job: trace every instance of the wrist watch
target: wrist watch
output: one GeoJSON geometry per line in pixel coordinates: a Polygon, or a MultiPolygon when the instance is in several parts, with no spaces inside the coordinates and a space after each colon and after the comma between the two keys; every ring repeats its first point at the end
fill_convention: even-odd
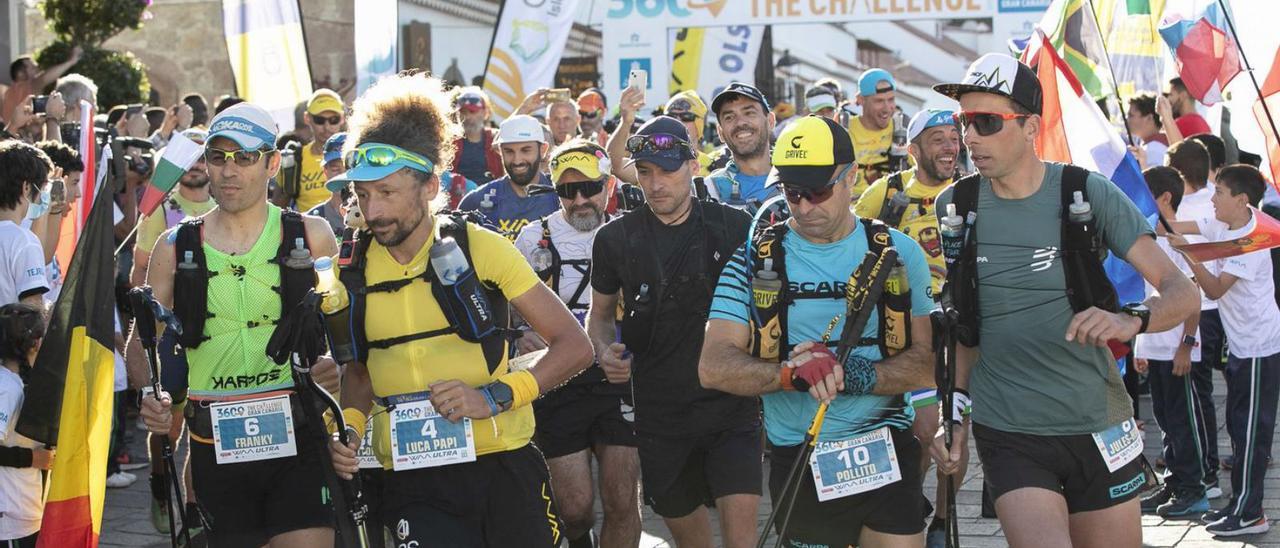
{"type": "Polygon", "coordinates": [[[1187,334],[1183,336],[1181,343],[1182,345],[1191,348],[1195,348],[1198,344],[1195,336],[1187,334]]]}
{"type": "Polygon", "coordinates": [[[491,396],[501,411],[506,411],[511,408],[514,398],[512,388],[504,382],[498,381],[494,381],[486,386],[491,396]]]}
{"type": "Polygon", "coordinates": [[[1143,303],[1130,303],[1125,305],[1121,308],[1120,312],[1141,319],[1141,324],[1138,333],[1146,333],[1150,318],[1150,309],[1143,303]]]}

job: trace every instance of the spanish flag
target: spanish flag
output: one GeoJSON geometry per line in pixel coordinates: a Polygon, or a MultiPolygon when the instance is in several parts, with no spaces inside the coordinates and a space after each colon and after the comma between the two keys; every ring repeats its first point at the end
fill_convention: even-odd
{"type": "Polygon", "coordinates": [[[114,363],[113,353],[115,300],[113,288],[114,268],[110,185],[100,185],[83,229],[61,294],[50,316],[48,328],[30,376],[23,410],[16,428],[19,433],[57,449],[49,483],[38,547],[94,547],[98,544],[105,491],[106,471],[112,422],[114,363]]]}

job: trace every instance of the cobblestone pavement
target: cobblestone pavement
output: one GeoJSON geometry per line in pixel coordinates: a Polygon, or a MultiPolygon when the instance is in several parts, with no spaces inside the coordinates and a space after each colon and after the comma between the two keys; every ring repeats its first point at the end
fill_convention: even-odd
{"type": "MultiPolygon", "coordinates": [[[[149,521],[149,489],[147,483],[147,469],[136,471],[140,480],[126,489],[108,489],[100,544],[105,547],[164,547],[169,545],[167,536],[157,534],[149,521]]],[[[1213,539],[1199,523],[1179,520],[1166,520],[1153,516],[1143,516],[1144,545],[1155,547],[1175,546],[1180,548],[1264,546],[1280,548],[1280,528],[1273,529],[1267,534],[1227,541],[1213,539]]],[[[960,488],[957,503],[963,546],[967,548],[999,547],[1007,545],[998,521],[979,517],[981,502],[982,476],[974,451],[974,462],[970,468],[970,474],[960,488]]],[[[646,508],[643,513],[643,548],[654,548],[672,546],[669,533],[661,519],[646,508]]],[[[1265,482],[1266,492],[1263,506],[1274,516],[1280,516],[1280,466],[1268,470],[1265,482]]],[[[1145,395],[1142,399],[1143,417],[1148,419],[1145,438],[1147,455],[1154,463],[1160,441],[1159,431],[1150,417],[1150,400],[1145,395]]],[[[1228,437],[1222,421],[1226,386],[1216,374],[1215,398],[1218,408],[1220,453],[1224,456],[1230,454],[1228,437]]],[[[134,431],[131,447],[135,454],[144,454],[143,432],[134,431]]],[[[768,498],[764,497],[758,519],[763,523],[769,512],[768,498]]],[[[925,491],[932,498],[935,482],[931,472],[927,477],[925,491]]],[[[1225,472],[1220,480],[1224,490],[1229,490],[1228,476],[1225,472]]],[[[1225,503],[1225,498],[1216,502],[1215,507],[1225,503]]]]}

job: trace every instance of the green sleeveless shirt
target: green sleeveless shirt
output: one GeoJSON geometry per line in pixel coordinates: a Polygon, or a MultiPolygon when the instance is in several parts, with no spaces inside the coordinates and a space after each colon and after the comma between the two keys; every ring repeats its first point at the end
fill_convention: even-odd
{"type": "Polygon", "coordinates": [[[209,338],[195,348],[185,350],[189,367],[189,392],[192,396],[210,398],[250,394],[292,388],[293,382],[288,364],[278,366],[266,354],[267,343],[281,314],[281,297],[274,288],[281,286],[280,268],[274,261],[282,238],[281,209],[269,203],[267,221],[260,236],[248,253],[241,255],[229,255],[204,243],[203,247],[210,276],[208,283],[208,309],[211,314],[205,322],[204,335],[209,338]]]}

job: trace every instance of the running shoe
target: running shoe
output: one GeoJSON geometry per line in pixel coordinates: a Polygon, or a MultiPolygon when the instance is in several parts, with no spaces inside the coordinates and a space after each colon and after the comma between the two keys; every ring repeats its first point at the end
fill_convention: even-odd
{"type": "Polygon", "coordinates": [[[1244,520],[1237,516],[1232,514],[1207,526],[1206,531],[1216,536],[1222,536],[1226,537],[1259,534],[1266,533],[1269,529],[1269,525],[1264,515],[1250,520],[1244,520]]]}
{"type": "Polygon", "coordinates": [[[1166,485],[1163,485],[1151,494],[1141,499],[1141,511],[1145,514],[1151,514],[1156,513],[1159,508],[1168,502],[1173,498],[1173,490],[1166,485]]]}
{"type": "Polygon", "coordinates": [[[1169,501],[1159,506],[1156,512],[1160,517],[1175,519],[1202,515],[1210,510],[1208,499],[1204,494],[1194,494],[1188,491],[1175,492],[1169,501]]]}
{"type": "Polygon", "coordinates": [[[1204,482],[1206,497],[1211,500],[1215,500],[1221,498],[1223,494],[1223,492],[1220,486],[1217,477],[1204,482]]]}
{"type": "Polygon", "coordinates": [[[131,486],[137,479],[137,477],[129,472],[120,471],[112,474],[106,479],[106,486],[109,488],[125,488],[131,486]]]}
{"type": "Polygon", "coordinates": [[[128,471],[144,468],[150,465],[149,460],[145,457],[136,457],[126,452],[121,452],[116,458],[116,462],[121,470],[128,471]]]}

